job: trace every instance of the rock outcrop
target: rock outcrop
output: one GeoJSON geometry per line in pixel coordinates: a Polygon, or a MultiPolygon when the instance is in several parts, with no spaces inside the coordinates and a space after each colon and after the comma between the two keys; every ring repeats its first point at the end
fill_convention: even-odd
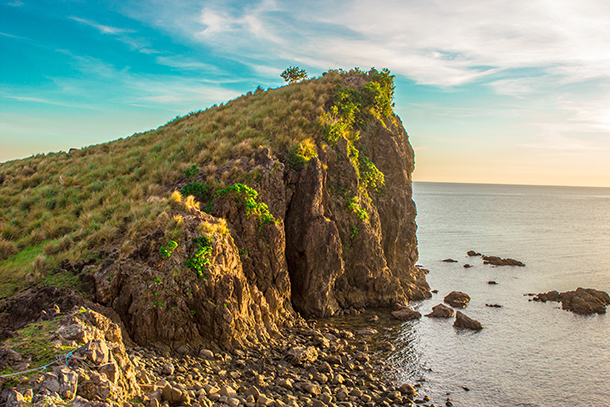
{"type": "Polygon", "coordinates": [[[578,314],[584,315],[595,314],[606,314],[606,305],[610,305],[610,297],[606,292],[593,289],[578,288],[577,290],[559,293],[558,291],[550,291],[546,293],[540,293],[533,298],[534,301],[545,302],[547,301],[562,302],[562,309],[571,311],[578,314]]]}
{"type": "Polygon", "coordinates": [[[453,309],[444,305],[445,304],[439,304],[433,307],[432,308],[432,312],[428,314],[424,315],[427,317],[438,318],[449,318],[453,317],[454,313],[453,309]]]}
{"type": "MultiPolygon", "coordinates": [[[[158,252],[172,239],[167,231],[159,230],[150,233],[128,257],[123,257],[109,264],[87,266],[87,272],[96,278],[90,285],[97,301],[118,313],[132,338],[140,345],[162,344],[187,351],[209,343],[228,348],[265,341],[279,332],[281,326],[292,324],[297,312],[304,316],[324,317],[342,314],[349,310],[371,307],[388,307],[430,297],[424,269],[417,268],[416,209],[411,197],[411,174],[414,168],[414,152],[398,116],[368,118],[354,141],[341,136],[333,145],[322,139],[315,141],[315,150],[307,162],[295,167],[284,155],[275,156],[268,148],[262,148],[247,157],[230,160],[224,167],[228,174],[256,173],[247,186],[257,203],[269,209],[265,219],[252,212],[253,201],[246,202],[237,191],[214,195],[209,202],[174,203],[173,216],[180,218],[181,236],[167,258],[158,252]],[[202,238],[208,239],[205,270],[197,273],[185,265],[197,254],[202,238]],[[381,178],[371,181],[370,174],[381,178]]],[[[369,79],[369,75],[359,74],[343,84],[360,90],[369,79]]],[[[225,185],[240,180],[237,176],[224,181],[225,185]]]]}
{"type": "Polygon", "coordinates": [[[485,265],[486,264],[497,266],[510,266],[525,267],[525,264],[522,262],[514,259],[508,258],[503,258],[495,256],[482,256],[485,265]]]}
{"type": "Polygon", "coordinates": [[[453,325],[454,327],[468,329],[476,331],[483,329],[483,326],[477,321],[467,316],[458,310],[456,313],[456,317],[455,321],[453,325]]]}
{"type": "Polygon", "coordinates": [[[458,291],[453,291],[444,297],[444,302],[456,308],[465,308],[467,304],[471,299],[468,294],[458,291]]]}

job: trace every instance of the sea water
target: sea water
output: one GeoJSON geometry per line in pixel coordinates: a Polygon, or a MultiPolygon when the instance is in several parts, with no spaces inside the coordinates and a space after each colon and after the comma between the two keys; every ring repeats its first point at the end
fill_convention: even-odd
{"type": "Polygon", "coordinates": [[[395,329],[394,343],[397,349],[388,357],[395,382],[422,383],[422,394],[428,394],[437,407],[449,399],[457,406],[610,406],[610,314],[582,316],[561,309],[561,303],[534,303],[524,294],[546,292],[551,290],[566,291],[582,287],[599,289],[610,293],[610,189],[565,187],[427,183],[414,183],[413,198],[417,206],[419,264],[430,271],[426,278],[432,289],[439,290],[432,298],[412,305],[424,315],[450,292],[456,290],[469,294],[472,299],[463,312],[486,327],[478,332],[455,329],[452,320],[428,318],[407,322],[395,329]],[[527,267],[495,267],[483,264],[480,258],[466,256],[468,250],[521,260],[527,267]],[[458,263],[443,263],[445,258],[454,258],[458,263]],[[502,308],[491,308],[484,304],[500,304],[502,308]],[[497,285],[487,284],[493,280],[497,285]]]}

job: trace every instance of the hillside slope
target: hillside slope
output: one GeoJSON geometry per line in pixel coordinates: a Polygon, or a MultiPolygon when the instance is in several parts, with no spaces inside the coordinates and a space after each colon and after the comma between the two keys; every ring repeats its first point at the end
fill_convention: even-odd
{"type": "Polygon", "coordinates": [[[414,267],[417,257],[415,207],[411,197],[411,176],[415,157],[399,118],[392,113],[393,79],[388,70],[364,72],[331,71],[318,78],[267,91],[259,89],[226,104],[178,118],[159,129],[88,148],[38,156],[0,164],[0,296],[42,285],[72,286],[118,314],[132,339],[141,344],[163,343],[172,347],[196,348],[200,344],[213,342],[222,347],[242,346],[268,339],[294,320],[295,310],[306,316],[329,316],[364,307],[385,307],[429,296],[423,271],[414,267]]]}

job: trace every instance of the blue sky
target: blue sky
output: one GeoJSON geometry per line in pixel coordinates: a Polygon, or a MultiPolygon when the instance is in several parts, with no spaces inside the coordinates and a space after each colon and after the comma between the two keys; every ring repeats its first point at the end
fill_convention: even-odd
{"type": "Polygon", "coordinates": [[[432,181],[604,186],[610,187],[610,2],[603,0],[543,0],[332,1],[289,2],[285,1],[57,1],[0,0],[0,161],[99,143],[157,127],[178,116],[235,98],[258,87],[276,87],[284,84],[279,75],[287,66],[298,65],[314,77],[332,68],[389,68],[396,76],[396,111],[401,117],[416,151],[415,181],[432,181]]]}

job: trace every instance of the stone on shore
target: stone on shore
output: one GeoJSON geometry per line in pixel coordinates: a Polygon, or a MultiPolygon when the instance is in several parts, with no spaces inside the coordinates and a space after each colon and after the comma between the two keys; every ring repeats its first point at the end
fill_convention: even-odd
{"type": "Polygon", "coordinates": [[[483,326],[477,321],[467,316],[458,310],[456,313],[456,317],[455,321],[453,325],[455,327],[473,330],[476,331],[483,329],[483,326]]]}
{"type": "Polygon", "coordinates": [[[468,294],[458,291],[453,291],[444,297],[444,302],[450,305],[455,308],[465,308],[467,304],[471,299],[468,294]]]}
{"type": "Polygon", "coordinates": [[[318,351],[315,347],[311,346],[296,346],[288,351],[285,357],[285,359],[292,363],[294,365],[301,365],[301,364],[314,362],[318,357],[318,351]]]}
{"type": "Polygon", "coordinates": [[[454,310],[449,307],[443,304],[439,304],[433,307],[432,308],[432,312],[428,314],[424,316],[435,318],[451,318],[454,314],[454,310]]]}

